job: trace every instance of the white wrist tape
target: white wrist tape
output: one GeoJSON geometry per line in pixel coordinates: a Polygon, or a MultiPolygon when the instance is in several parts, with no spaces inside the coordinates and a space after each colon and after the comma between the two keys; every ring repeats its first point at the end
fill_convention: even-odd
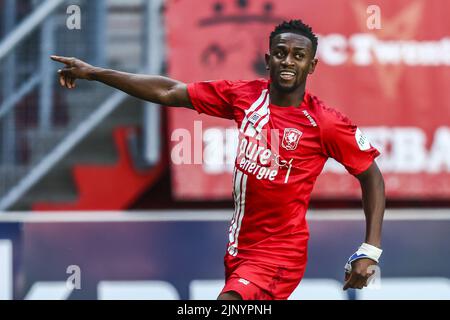
{"type": "Polygon", "coordinates": [[[382,254],[382,250],[376,247],[366,243],[363,243],[359,248],[348,260],[345,266],[345,271],[349,274],[352,270],[352,265],[351,267],[352,262],[358,260],[358,259],[367,258],[372,260],[378,263],[381,255],[382,254]]]}

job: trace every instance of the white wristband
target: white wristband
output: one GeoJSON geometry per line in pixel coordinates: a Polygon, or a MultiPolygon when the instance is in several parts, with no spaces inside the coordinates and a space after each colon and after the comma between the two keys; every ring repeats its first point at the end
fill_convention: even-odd
{"type": "Polygon", "coordinates": [[[356,253],[359,254],[363,254],[367,256],[367,258],[371,259],[378,263],[382,253],[382,249],[380,249],[372,245],[365,243],[363,243],[359,248],[356,253]]]}
{"type": "Polygon", "coordinates": [[[381,255],[382,254],[382,250],[372,245],[365,243],[363,243],[358,249],[348,260],[345,266],[346,273],[350,273],[352,269],[352,265],[351,267],[352,262],[359,259],[366,258],[370,259],[378,263],[381,255]]]}

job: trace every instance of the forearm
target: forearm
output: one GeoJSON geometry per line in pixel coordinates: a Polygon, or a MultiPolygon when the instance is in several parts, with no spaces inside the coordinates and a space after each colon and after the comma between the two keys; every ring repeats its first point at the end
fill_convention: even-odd
{"type": "Polygon", "coordinates": [[[158,76],[135,74],[100,68],[93,68],[89,78],[92,80],[97,81],[125,92],[137,98],[152,102],[158,104],[174,106],[188,106],[188,101],[174,97],[171,93],[177,86],[182,85],[182,83],[166,77],[158,76]]]}
{"type": "Polygon", "coordinates": [[[381,243],[382,225],[385,208],[385,187],[383,178],[377,167],[372,174],[369,175],[360,180],[362,191],[363,206],[366,220],[366,237],[365,242],[375,246],[381,248],[381,243]]]}

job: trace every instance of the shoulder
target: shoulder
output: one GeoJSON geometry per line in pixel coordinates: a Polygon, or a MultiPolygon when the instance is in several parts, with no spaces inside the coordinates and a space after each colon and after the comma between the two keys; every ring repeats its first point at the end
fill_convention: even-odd
{"type": "Polygon", "coordinates": [[[325,130],[331,129],[337,125],[352,125],[352,122],[349,117],[342,112],[338,109],[330,106],[326,104],[322,101],[315,95],[309,94],[310,103],[310,107],[312,112],[315,116],[317,120],[319,127],[325,130]]]}
{"type": "Polygon", "coordinates": [[[218,92],[235,96],[244,95],[250,94],[256,92],[260,92],[268,87],[268,80],[262,79],[257,79],[255,80],[212,80],[196,82],[188,84],[188,89],[193,88],[200,90],[210,90],[218,92]]]}
{"type": "Polygon", "coordinates": [[[228,95],[232,98],[235,103],[240,104],[244,106],[251,104],[253,102],[266,96],[268,89],[269,84],[268,80],[262,79],[258,79],[254,80],[246,80],[228,81],[229,88],[228,95]]]}
{"type": "Polygon", "coordinates": [[[253,80],[234,80],[236,81],[225,80],[227,83],[233,90],[238,91],[244,93],[248,93],[257,91],[261,91],[268,88],[268,80],[264,79],[257,79],[253,80]]]}
{"type": "Polygon", "coordinates": [[[264,79],[244,80],[232,80],[222,79],[219,79],[215,80],[208,80],[195,82],[192,84],[201,84],[215,86],[219,86],[235,88],[239,88],[243,89],[248,88],[257,88],[268,87],[268,80],[264,79]]]}

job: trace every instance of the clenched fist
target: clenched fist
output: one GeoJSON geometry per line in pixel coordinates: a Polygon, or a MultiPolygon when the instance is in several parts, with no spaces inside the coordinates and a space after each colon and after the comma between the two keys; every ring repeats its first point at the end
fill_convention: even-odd
{"type": "Polygon", "coordinates": [[[359,259],[352,262],[352,271],[345,274],[345,283],[343,289],[344,291],[350,288],[357,289],[361,289],[368,286],[368,281],[370,277],[374,274],[374,270],[369,271],[371,266],[378,265],[374,260],[368,259],[362,258],[364,259],[359,259]]]}

